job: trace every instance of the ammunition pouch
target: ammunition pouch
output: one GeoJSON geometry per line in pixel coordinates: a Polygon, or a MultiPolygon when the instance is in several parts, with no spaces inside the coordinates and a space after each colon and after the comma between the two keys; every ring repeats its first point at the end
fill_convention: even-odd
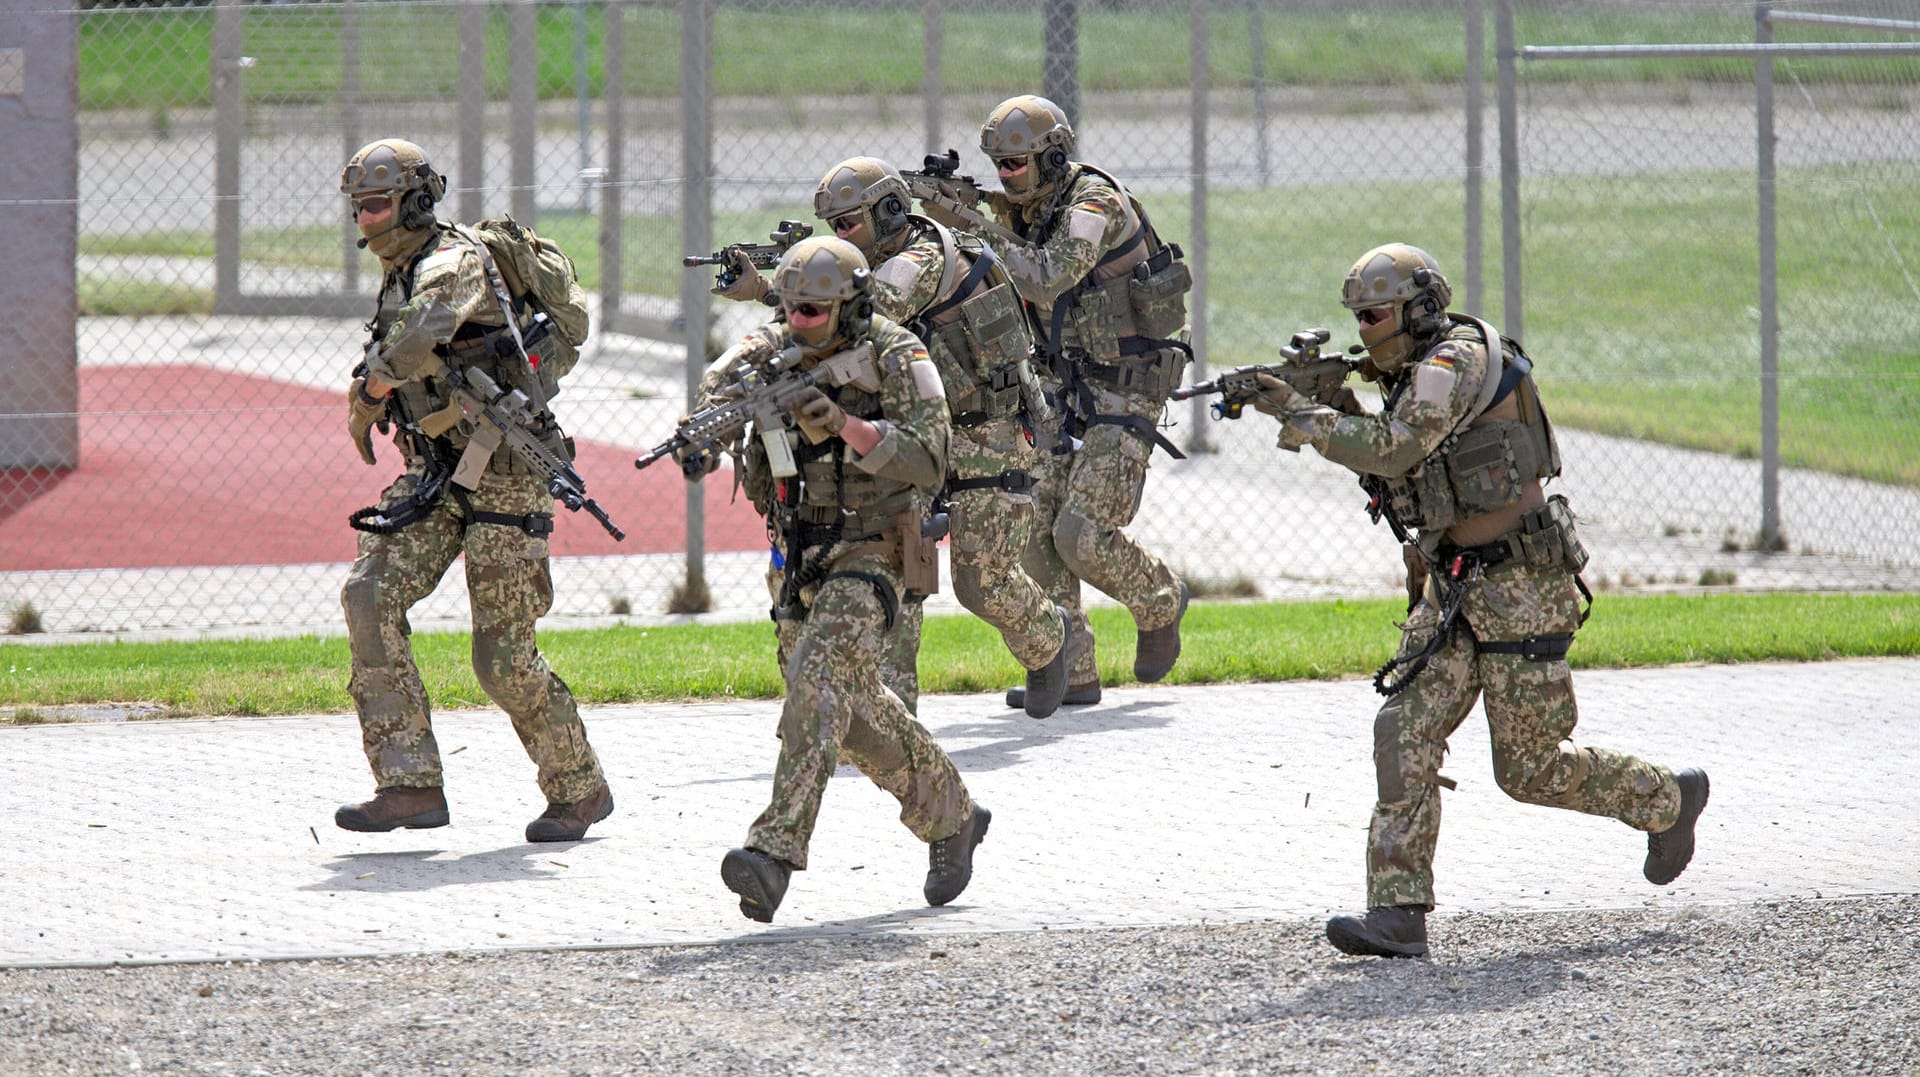
{"type": "Polygon", "coordinates": [[[1542,569],[1563,566],[1575,576],[1586,566],[1588,555],[1575,530],[1573,514],[1564,496],[1555,494],[1541,507],[1524,514],[1514,529],[1489,543],[1468,547],[1441,544],[1435,551],[1435,563],[1443,567],[1463,558],[1489,572],[1508,564],[1542,569]]]}
{"type": "Polygon", "coordinates": [[[1188,350],[1139,337],[1131,337],[1117,343],[1115,355],[1121,358],[1105,361],[1088,361],[1081,364],[1081,376],[1085,379],[1129,396],[1163,402],[1180,384],[1191,355],[1188,350]]]}
{"type": "Polygon", "coordinates": [[[1185,327],[1187,314],[1184,296],[1192,290],[1193,282],[1190,269],[1181,259],[1181,250],[1177,244],[1170,244],[1135,266],[1127,277],[1128,298],[1136,333],[1152,339],[1171,339],[1185,327]]]}
{"type": "Polygon", "coordinates": [[[972,295],[954,307],[935,307],[923,320],[926,342],[944,381],[951,409],[957,421],[961,416],[978,417],[962,425],[977,425],[1018,414],[1023,406],[1018,367],[1030,356],[1032,343],[1023,311],[1010,283],[1003,282],[972,295]]]}
{"type": "Polygon", "coordinates": [[[1504,508],[1520,498],[1529,480],[1546,477],[1546,457],[1523,423],[1508,421],[1497,421],[1469,428],[1459,438],[1445,464],[1457,513],[1465,518],[1504,508]]]}

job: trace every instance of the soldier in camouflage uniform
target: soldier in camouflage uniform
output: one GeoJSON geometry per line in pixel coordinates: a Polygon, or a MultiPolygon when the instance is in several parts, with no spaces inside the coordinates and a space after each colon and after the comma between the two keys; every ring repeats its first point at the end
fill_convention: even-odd
{"type": "Polygon", "coordinates": [[[1377,508],[1408,546],[1412,607],[1395,657],[1375,680],[1387,700],[1377,716],[1373,742],[1379,789],[1367,845],[1368,912],[1329,921],[1327,937],[1343,953],[1416,957],[1427,953],[1425,915],[1435,901],[1431,866],[1440,823],[1440,787],[1454,784],[1439,774],[1449,737],[1482,695],[1489,723],[1496,781],[1513,799],[1614,818],[1649,834],[1644,877],[1663,886],[1682,873],[1693,853],[1695,824],[1710,788],[1703,770],[1672,771],[1621,752],[1572,744],[1577,711],[1565,655],[1584,616],[1579,572],[1588,559],[1564,496],[1545,497],[1541,481],[1560,474],[1559,452],[1522,349],[1479,318],[1447,312],[1452,292],[1430,255],[1401,243],[1367,251],[1344,280],[1343,305],[1355,312],[1368,356],[1361,373],[1383,385],[1384,410],[1371,415],[1345,394],[1346,413],[1314,404],[1276,377],[1264,376],[1256,408],[1280,418],[1282,448],[1313,445],[1322,455],[1359,473],[1377,508]]]}
{"type": "MultiPolygon", "coordinates": [[[[775,613],[784,641],[786,696],[779,729],[781,744],[770,805],[750,827],[746,845],[724,856],[721,876],[748,918],[770,923],[794,870],[805,869],[810,836],[828,780],[843,757],[901,802],[901,821],[931,850],[923,895],[932,906],[953,901],[970,881],[973,851],[988,829],[990,813],[971,799],[952,761],[881,680],[878,660],[905,593],[925,576],[933,549],[920,528],[927,502],[946,474],[950,426],[942,381],[919,339],[872,308],[872,275],[857,247],[837,238],[816,237],[794,244],[777,267],[771,284],[787,320],[758,334],[777,350],[798,346],[801,371],[852,355],[858,375],[843,384],[809,387],[786,400],[800,430],[758,433],[782,440],[795,474],[777,479],[771,455],[763,450],[743,455],[743,482],[756,505],[770,510],[785,554],[785,580],[775,613]]],[[[756,361],[744,346],[723,357],[725,362],[756,361]]]]}
{"type": "Polygon", "coordinates": [[[1155,445],[1181,456],[1155,427],[1190,358],[1183,300],[1192,280],[1176,246],[1162,243],[1137,200],[1110,174],[1069,158],[1075,140],[1064,111],[1044,98],[1024,94],[996,106],[982,129],[981,148],[995,163],[1004,192],[984,194],[994,214],[1025,243],[995,242],[1012,283],[1026,303],[1062,414],[1061,430],[1046,440],[1053,458],[1034,493],[1046,530],[1028,550],[1027,568],[1074,617],[1066,702],[1098,700],[1098,672],[1079,594],[1082,579],[1126,605],[1137,623],[1135,677],[1146,683],[1164,678],[1178,658],[1188,588],[1164,562],[1122,530],[1136,515],[1155,445]]]}
{"type": "Polygon", "coordinates": [[[365,366],[348,391],[351,437],[366,465],[375,465],[370,428],[394,422],[407,469],[384,493],[377,510],[358,512],[359,552],[342,593],[352,659],[350,684],[377,790],[372,800],[339,808],[335,823],[346,830],[373,832],[446,826],[449,818],[427,695],[410,647],[407,611],[432,591],[456,557],[464,553],[473,615],[473,664],[480,685],[509,716],[537,771],[548,809],[525,828],[528,841],[575,841],[613,810],[611,793],[568,688],[550,669],[535,644],[535,622],[552,604],[547,535],[552,531],[552,498],[541,482],[503,445],[493,453],[472,490],[448,480],[468,441],[462,427],[429,438],[417,424],[451,404],[439,375],[447,366],[480,368],[502,386],[524,386],[532,375],[517,348],[495,346],[508,336],[483,245],[433,217],[447,184],[415,144],[391,138],[370,144],[353,156],[340,177],[366,245],[380,258],[384,275],[365,366]]]}
{"type": "MultiPolygon", "coordinates": [[[[984,241],[908,211],[909,191],[897,168],[874,157],[855,157],[832,166],[815,189],[814,211],[840,238],[856,244],[874,267],[874,308],[915,333],[926,345],[945,387],[953,433],[944,492],[949,507],[954,590],[960,604],[998,630],[1012,655],[1028,671],[1022,706],[1031,717],[1048,717],[1066,693],[1068,653],[1063,647],[1069,616],[1023,568],[1022,559],[1032,537],[1035,514],[1032,492],[1043,455],[1034,449],[1032,423],[1048,421],[1044,393],[1031,368],[1031,341],[1020,302],[993,252],[984,241]]],[[[735,299],[760,299],[767,285],[750,264],[738,265],[739,282],[723,294],[735,299]]]]}

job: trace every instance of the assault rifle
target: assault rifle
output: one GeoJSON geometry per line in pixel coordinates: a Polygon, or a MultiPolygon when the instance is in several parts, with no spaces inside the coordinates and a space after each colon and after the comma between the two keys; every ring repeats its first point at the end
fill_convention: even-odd
{"type": "Polygon", "coordinates": [[[744,253],[753,266],[761,270],[773,268],[793,244],[812,235],[814,231],[813,226],[795,219],[785,219],[769,234],[770,244],[733,243],[707,255],[688,255],[683,257],[683,266],[689,268],[715,264],[723,268],[716,279],[716,286],[724,289],[737,282],[741,274],[733,258],[734,252],[744,253]]]}
{"type": "Polygon", "coordinates": [[[1025,245],[1027,241],[982,213],[976,208],[983,199],[983,192],[972,177],[956,174],[960,161],[958,150],[950,148],[945,154],[924,156],[922,171],[901,171],[911,195],[925,204],[938,206],[967,223],[971,230],[983,236],[1018,245],[1025,245]]]}
{"type": "MultiPolygon", "coordinates": [[[[677,454],[684,475],[691,480],[704,476],[714,455],[735,443],[751,424],[763,440],[772,476],[785,479],[798,473],[786,432],[797,423],[787,408],[792,400],[810,387],[852,385],[867,391],[879,390],[879,370],[871,343],[863,343],[828,358],[805,370],[798,369],[803,354],[796,345],[782,350],[763,369],[749,365],[735,373],[732,380],[716,392],[720,400],[680,420],[673,435],[635,460],[635,467],[642,470],[664,457],[677,454]]],[[[802,432],[816,445],[831,435],[802,425],[802,432]]]]}
{"type": "Polygon", "coordinates": [[[619,542],[626,534],[586,492],[582,475],[533,431],[551,420],[535,414],[527,396],[520,389],[504,390],[484,371],[472,366],[463,370],[446,368],[441,372],[450,388],[453,405],[421,420],[419,427],[430,438],[437,438],[465,418],[472,426],[468,445],[452,475],[453,484],[475,490],[493,452],[503,443],[545,483],[551,496],[571,511],[585,511],[619,542]]]}
{"type": "MultiPolygon", "coordinates": [[[[1278,349],[1284,362],[1276,364],[1239,366],[1212,379],[1173,392],[1170,399],[1183,400],[1202,395],[1221,394],[1221,399],[1210,406],[1215,419],[1239,419],[1246,405],[1260,392],[1258,377],[1265,373],[1284,381],[1302,395],[1321,404],[1329,404],[1348,376],[1360,367],[1360,360],[1338,355],[1324,356],[1319,348],[1331,338],[1330,329],[1314,328],[1295,333],[1289,344],[1278,349]]],[[[1364,348],[1356,345],[1349,349],[1350,355],[1358,355],[1364,348]]]]}

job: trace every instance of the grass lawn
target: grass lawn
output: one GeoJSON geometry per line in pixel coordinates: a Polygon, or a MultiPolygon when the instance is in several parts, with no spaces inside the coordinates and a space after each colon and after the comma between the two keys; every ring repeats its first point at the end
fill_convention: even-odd
{"type": "MultiPolygon", "coordinates": [[[[266,104],[333,100],[340,92],[346,40],[342,13],[350,9],[358,27],[359,94],[367,100],[454,97],[458,87],[457,7],[444,4],[256,5],[245,9],[243,48],[257,63],[244,74],[250,98],[266,104]]],[[[1458,15],[1427,10],[1365,10],[1250,14],[1245,8],[1216,5],[1209,18],[1210,82],[1217,89],[1243,88],[1254,83],[1254,40],[1263,42],[1264,78],[1285,86],[1407,86],[1459,81],[1464,73],[1464,27],[1458,15]]],[[[728,7],[717,12],[713,31],[716,92],[723,95],[872,94],[877,101],[918,92],[922,84],[924,23],[920,11],[820,4],[788,9],[728,7]]],[[[80,104],[83,109],[130,109],[152,112],[209,106],[214,15],[208,8],[155,7],[90,9],[80,17],[80,104]]],[[[1083,4],[1079,18],[1081,84],[1089,91],[1181,89],[1190,83],[1190,32],[1185,4],[1169,4],[1159,10],[1109,10],[1083,4]]],[[[1014,82],[1039,83],[1042,66],[1042,22],[1037,3],[1030,11],[949,11],[942,17],[942,72],[949,92],[995,91],[1014,82]]],[[[1515,18],[1520,43],[1589,44],[1752,41],[1749,10],[1637,11],[1623,7],[1593,12],[1522,11],[1515,18]]],[[[586,92],[597,97],[605,90],[602,5],[587,4],[580,24],[573,5],[550,4],[536,11],[537,85],[543,98],[568,98],[576,94],[575,34],[585,32],[586,92]]],[[[678,93],[679,25],[677,6],[627,7],[625,81],[631,94],[666,97],[678,93]]],[[[1748,82],[1750,64],[1710,60],[1626,60],[1533,66],[1530,82],[1748,82]]],[[[510,38],[505,8],[497,5],[488,14],[486,83],[493,99],[507,96],[510,38]]],[[[1850,70],[1847,60],[1794,60],[1793,72],[1806,81],[1836,77],[1850,70]]],[[[1489,24],[1484,73],[1491,79],[1495,60],[1489,24]]],[[[1876,63],[1911,72],[1915,61],[1887,58],[1876,63]]],[[[1787,27],[1781,40],[1816,37],[1787,27]]]]}
{"type": "MultiPolygon", "coordinates": [[[[0,646],[0,723],[28,724],[49,718],[40,708],[64,704],[149,701],[172,715],[261,715],[349,711],[345,638],[303,638],[283,640],[0,646]]],[[[1920,655],[1920,595],[1802,595],[1606,596],[1569,657],[1577,668],[1920,655]]],[[[1168,683],[1213,683],[1335,678],[1369,674],[1392,652],[1399,603],[1381,602],[1197,603],[1187,615],[1183,656],[1168,683]]],[[[549,632],[542,635],[542,649],[584,704],[780,696],[770,624],[752,623],[549,632]]],[[[990,628],[970,616],[929,617],[919,663],[924,693],[991,691],[1017,682],[1019,671],[990,628]]],[[[490,706],[469,670],[469,638],[461,633],[416,635],[417,660],[437,708],[490,706]]],[[[1124,610],[1093,611],[1106,685],[1130,683],[1132,625],[1124,610]]]]}

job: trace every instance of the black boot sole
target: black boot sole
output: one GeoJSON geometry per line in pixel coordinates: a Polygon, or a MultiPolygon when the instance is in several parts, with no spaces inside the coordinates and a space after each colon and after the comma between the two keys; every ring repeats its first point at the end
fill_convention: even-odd
{"type": "Polygon", "coordinates": [[[740,897],[739,907],[743,915],[756,922],[771,923],[780,900],[772,897],[766,883],[753,863],[745,856],[729,851],[722,860],[721,872],[723,881],[729,890],[740,897]]]}
{"type": "MultiPolygon", "coordinates": [[[[1102,697],[1102,687],[1096,684],[1089,688],[1070,688],[1062,700],[1061,706],[1086,706],[1100,704],[1102,697]]],[[[1024,710],[1026,691],[1024,687],[1015,686],[1006,690],[1005,699],[1006,706],[1011,709],[1024,710]]]]}
{"type": "Polygon", "coordinates": [[[432,829],[450,825],[450,815],[447,810],[429,811],[386,823],[376,822],[361,812],[344,809],[336,811],[335,821],[337,827],[348,831],[366,833],[383,833],[398,829],[432,829]]]}
{"type": "Polygon", "coordinates": [[[1362,922],[1350,917],[1337,917],[1327,923],[1326,932],[1329,941],[1338,951],[1351,956],[1374,956],[1390,958],[1427,958],[1429,951],[1427,943],[1408,944],[1387,942],[1367,932],[1362,922]]]}

